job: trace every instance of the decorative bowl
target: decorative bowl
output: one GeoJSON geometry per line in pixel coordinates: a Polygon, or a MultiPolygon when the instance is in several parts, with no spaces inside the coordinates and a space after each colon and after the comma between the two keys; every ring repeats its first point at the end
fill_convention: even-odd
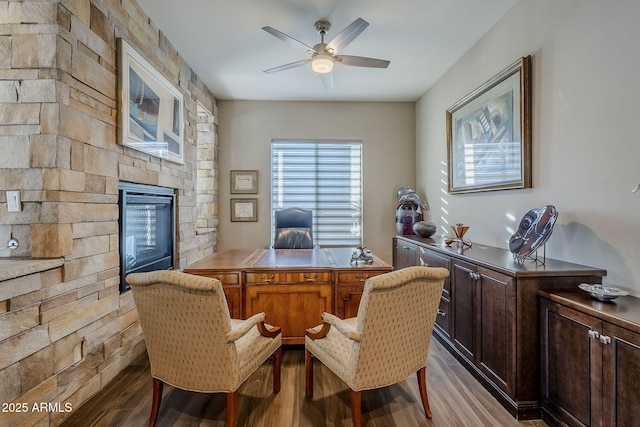
{"type": "Polygon", "coordinates": [[[583,283],[579,285],[579,288],[591,294],[592,297],[600,301],[610,301],[620,296],[624,296],[629,295],[629,292],[615,287],[605,285],[597,284],[591,284],[583,283]]]}
{"type": "Polygon", "coordinates": [[[413,229],[414,233],[422,237],[426,238],[430,237],[437,231],[437,227],[435,223],[427,221],[418,221],[413,225],[413,229]]]}

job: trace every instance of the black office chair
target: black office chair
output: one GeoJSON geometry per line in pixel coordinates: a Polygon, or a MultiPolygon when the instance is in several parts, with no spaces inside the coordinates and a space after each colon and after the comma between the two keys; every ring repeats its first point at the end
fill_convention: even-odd
{"type": "Polygon", "coordinates": [[[313,211],[294,207],[275,211],[275,233],[273,249],[311,249],[314,247],[313,240],[313,211]]]}

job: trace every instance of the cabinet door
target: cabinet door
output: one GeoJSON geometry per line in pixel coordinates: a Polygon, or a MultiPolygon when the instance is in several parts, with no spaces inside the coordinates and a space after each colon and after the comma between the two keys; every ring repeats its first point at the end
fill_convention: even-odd
{"type": "Polygon", "coordinates": [[[454,345],[467,359],[475,364],[476,357],[475,352],[476,347],[475,340],[477,336],[476,328],[477,324],[475,320],[478,317],[476,313],[477,306],[474,302],[475,298],[477,277],[476,268],[473,264],[468,263],[458,260],[453,260],[451,266],[451,291],[453,304],[452,311],[452,336],[454,345]]]}
{"type": "Polygon", "coordinates": [[[242,319],[243,317],[241,277],[241,273],[236,271],[232,272],[225,271],[221,272],[212,271],[206,274],[199,274],[197,275],[218,279],[222,283],[224,292],[231,318],[238,319],[242,319]]]}
{"type": "Polygon", "coordinates": [[[596,420],[592,419],[592,414],[601,415],[602,380],[600,365],[602,354],[602,346],[598,338],[603,324],[600,320],[542,298],[540,307],[541,347],[541,397],[543,406],[553,418],[557,418],[570,426],[581,426],[600,425],[596,420]]]}
{"type": "Polygon", "coordinates": [[[356,269],[356,271],[340,272],[337,275],[335,307],[335,314],[342,319],[356,317],[358,310],[365,283],[368,279],[381,274],[387,273],[389,270],[356,269]]]}
{"type": "Polygon", "coordinates": [[[363,291],[363,286],[354,285],[348,286],[340,286],[336,287],[336,293],[335,312],[336,316],[344,319],[349,318],[356,317],[358,312],[360,302],[363,291]]]}
{"type": "Polygon", "coordinates": [[[476,364],[491,381],[510,395],[513,396],[515,392],[516,347],[514,314],[515,310],[515,285],[512,277],[482,268],[478,268],[476,277],[476,299],[479,328],[479,334],[476,351],[476,364]]]}
{"type": "Polygon", "coordinates": [[[604,338],[603,351],[603,425],[623,427],[637,426],[640,419],[640,404],[638,404],[638,391],[640,391],[640,334],[615,326],[605,322],[603,328],[603,337],[607,337],[611,340],[604,338]]]}
{"type": "Polygon", "coordinates": [[[397,238],[395,250],[396,252],[394,269],[396,270],[404,268],[409,266],[413,266],[418,265],[417,256],[417,245],[397,238]]]}
{"type": "Polygon", "coordinates": [[[247,317],[260,312],[265,312],[267,323],[281,327],[283,344],[304,344],[305,329],[322,323],[322,312],[332,312],[332,284],[309,284],[289,285],[271,284],[247,285],[245,289],[245,313],[247,317]]]}

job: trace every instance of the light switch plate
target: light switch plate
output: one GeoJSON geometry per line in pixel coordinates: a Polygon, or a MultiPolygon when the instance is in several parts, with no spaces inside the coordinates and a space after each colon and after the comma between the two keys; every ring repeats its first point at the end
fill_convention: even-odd
{"type": "Polygon", "coordinates": [[[20,212],[21,210],[20,191],[8,191],[6,192],[7,202],[7,207],[9,212],[20,212]]]}

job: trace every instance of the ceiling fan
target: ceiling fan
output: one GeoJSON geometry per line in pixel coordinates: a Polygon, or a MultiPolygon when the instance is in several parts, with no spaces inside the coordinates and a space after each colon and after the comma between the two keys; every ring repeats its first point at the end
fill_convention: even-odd
{"type": "Polygon", "coordinates": [[[283,41],[295,47],[303,49],[312,54],[310,58],[305,59],[265,70],[264,73],[273,73],[299,67],[311,62],[312,70],[321,75],[323,84],[326,89],[333,89],[333,78],[332,71],[335,64],[364,67],[381,68],[387,68],[391,61],[365,57],[346,55],[338,55],[336,54],[348,45],[366,29],[369,23],[360,17],[349,25],[327,44],[324,39],[331,26],[330,22],[323,20],[317,21],[314,26],[321,37],[321,41],[312,47],[300,41],[269,26],[262,27],[263,30],[283,41]]]}

